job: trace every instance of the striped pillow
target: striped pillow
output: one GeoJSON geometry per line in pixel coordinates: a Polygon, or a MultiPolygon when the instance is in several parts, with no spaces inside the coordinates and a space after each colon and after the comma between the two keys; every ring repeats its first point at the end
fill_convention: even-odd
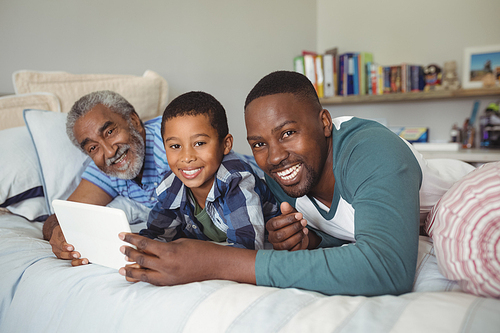
{"type": "Polygon", "coordinates": [[[475,170],[456,183],[441,199],[432,209],[426,221],[426,230],[433,241],[440,271],[448,279],[457,281],[464,291],[481,296],[500,297],[500,162],[486,164],[475,170]]]}

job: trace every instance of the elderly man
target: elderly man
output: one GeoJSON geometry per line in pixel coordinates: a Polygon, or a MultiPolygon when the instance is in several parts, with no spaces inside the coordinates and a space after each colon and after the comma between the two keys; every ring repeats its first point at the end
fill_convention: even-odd
{"type": "Polygon", "coordinates": [[[168,243],[161,243],[132,234],[120,234],[122,239],[137,246],[137,250],[127,246],[122,247],[123,254],[136,263],[119,270],[130,281],[142,280],[159,285],[170,285],[210,279],[224,279],[267,286],[300,288],[330,294],[367,295],[398,294],[411,291],[417,260],[419,209],[419,190],[422,179],[421,168],[410,147],[390,130],[374,122],[348,117],[332,119],[328,111],[322,108],[313,86],[304,75],[292,72],[274,72],[263,78],[250,92],[245,103],[245,118],[248,140],[257,163],[266,174],[267,183],[282,204],[282,215],[268,221],[269,238],[276,250],[252,250],[228,248],[206,242],[183,239],[168,243]]]}
{"type": "MultiPolygon", "coordinates": [[[[67,122],[67,133],[70,139],[74,144],[91,157],[92,161],[83,174],[81,182],[67,200],[100,205],[106,205],[119,195],[127,197],[151,209],[157,201],[155,189],[169,169],[160,133],[161,116],[143,123],[131,104],[119,94],[111,91],[97,91],[84,96],[75,103],[68,115],[67,122]]],[[[58,258],[72,260],[72,265],[88,264],[87,258],[80,258],[80,254],[69,244],[65,240],[54,214],[45,221],[43,228],[43,234],[45,239],[50,241],[53,251],[58,258]]]]}

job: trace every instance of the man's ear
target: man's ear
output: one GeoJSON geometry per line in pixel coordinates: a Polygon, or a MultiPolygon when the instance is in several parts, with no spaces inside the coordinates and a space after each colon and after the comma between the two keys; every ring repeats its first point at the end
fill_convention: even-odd
{"type": "Polygon", "coordinates": [[[333,124],[331,116],[328,110],[324,109],[323,108],[320,112],[319,116],[321,120],[325,137],[330,137],[332,133],[333,124]]]}
{"type": "Polygon", "coordinates": [[[226,155],[231,151],[233,144],[233,137],[231,134],[227,134],[225,138],[223,139],[224,155],[226,155]]]}
{"type": "Polygon", "coordinates": [[[145,132],[144,127],[137,113],[133,112],[130,114],[130,118],[134,127],[140,132],[138,133],[144,134],[145,132]]]}

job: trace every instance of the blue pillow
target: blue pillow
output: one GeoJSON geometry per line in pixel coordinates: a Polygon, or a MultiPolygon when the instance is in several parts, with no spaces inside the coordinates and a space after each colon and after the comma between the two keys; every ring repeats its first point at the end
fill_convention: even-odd
{"type": "Polygon", "coordinates": [[[76,188],[80,182],[82,173],[90,162],[90,158],[79,149],[72,144],[66,133],[66,122],[67,114],[40,110],[26,109],[24,112],[24,118],[32,139],[38,160],[45,200],[46,210],[50,214],[55,214],[51,203],[55,199],[66,200],[76,188]]]}

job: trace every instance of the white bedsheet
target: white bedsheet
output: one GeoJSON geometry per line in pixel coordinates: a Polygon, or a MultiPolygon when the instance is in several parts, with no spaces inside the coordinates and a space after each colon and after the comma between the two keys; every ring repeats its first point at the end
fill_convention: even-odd
{"type": "MultiPolygon", "coordinates": [[[[157,287],[144,283],[129,283],[115,270],[95,265],[71,267],[69,262],[56,259],[52,253],[48,242],[41,240],[41,223],[32,223],[18,216],[5,214],[0,217],[0,332],[229,332],[500,332],[500,300],[477,297],[457,291],[436,291],[441,290],[456,290],[456,284],[443,278],[433,267],[432,254],[420,258],[419,277],[415,284],[415,292],[399,296],[362,297],[330,296],[294,289],[283,289],[255,286],[224,281],[210,281],[171,287],[157,287]]],[[[421,248],[433,246],[427,239],[421,238],[421,248]]]]}

